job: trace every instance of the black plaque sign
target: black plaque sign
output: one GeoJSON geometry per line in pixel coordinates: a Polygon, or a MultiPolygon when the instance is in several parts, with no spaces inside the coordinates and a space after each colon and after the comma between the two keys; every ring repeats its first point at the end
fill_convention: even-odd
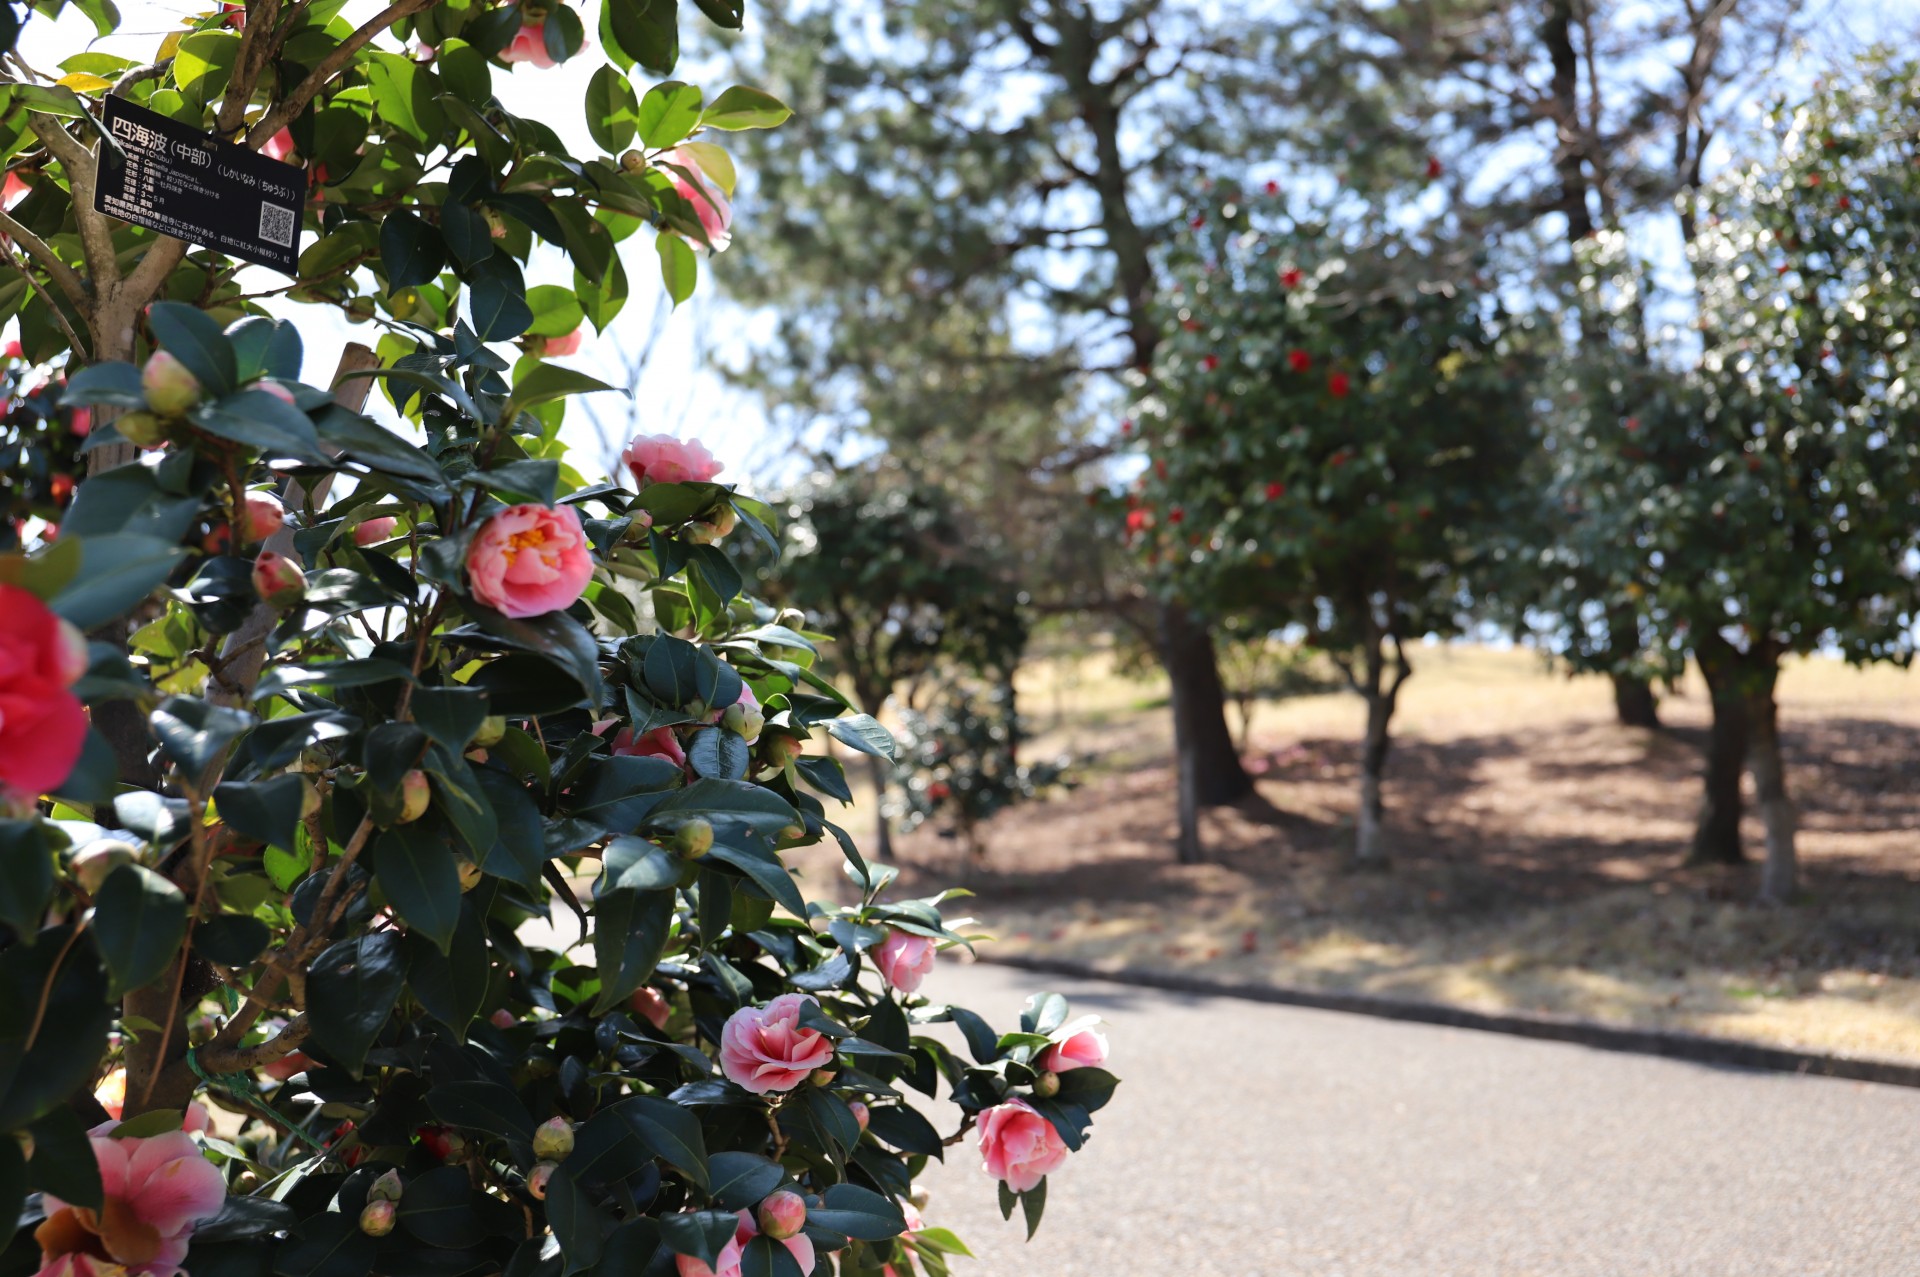
{"type": "Polygon", "coordinates": [[[112,95],[105,97],[104,124],[108,139],[98,149],[94,207],[96,211],[292,275],[296,274],[301,216],[307,181],[305,170],[225,141],[112,95]]]}

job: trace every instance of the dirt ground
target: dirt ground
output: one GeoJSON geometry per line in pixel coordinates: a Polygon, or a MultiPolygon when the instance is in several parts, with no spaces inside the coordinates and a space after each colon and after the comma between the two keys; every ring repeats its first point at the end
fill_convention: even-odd
{"type": "MultiPolygon", "coordinates": [[[[907,888],[966,882],[978,895],[973,912],[1002,952],[1049,954],[1110,966],[1168,966],[1229,979],[1420,998],[1486,1009],[1552,1012],[1629,1025],[1669,1027],[1845,1054],[1920,1061],[1920,676],[1811,659],[1791,667],[1782,682],[1782,724],[1801,825],[1804,897],[1790,909],[1753,906],[1753,868],[1686,869],[1679,866],[1695,805],[1707,706],[1697,684],[1663,700],[1661,732],[1617,727],[1604,681],[1555,677],[1527,653],[1454,646],[1415,652],[1417,671],[1404,692],[1388,779],[1392,872],[1356,875],[1347,870],[1362,707],[1351,695],[1306,696],[1260,707],[1248,756],[1260,779],[1255,797],[1206,818],[1209,864],[1172,864],[1174,813],[1162,688],[1120,678],[1098,661],[1036,665],[1024,689],[1036,753],[1073,752],[1081,782],[1073,791],[1004,814],[989,828],[986,864],[968,867],[957,842],[924,829],[899,840],[907,888]]],[[[1758,854],[1760,829],[1749,821],[1749,849],[1758,854]]]]}

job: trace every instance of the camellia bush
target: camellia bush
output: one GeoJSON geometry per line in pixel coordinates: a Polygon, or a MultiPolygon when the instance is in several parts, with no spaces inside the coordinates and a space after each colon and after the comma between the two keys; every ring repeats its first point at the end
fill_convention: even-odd
{"type": "MultiPolygon", "coordinates": [[[[33,448],[86,447],[48,471],[86,477],[22,518],[22,547],[0,558],[0,1131],[0,1211],[18,1220],[0,1263],[49,1277],[346,1277],[350,1274],[941,1274],[962,1244],[918,1215],[915,1176],[965,1141],[1029,1225],[1115,1085],[1098,1025],[1045,993],[998,1026],[921,991],[942,950],[971,943],[944,896],[908,900],[832,821],[822,797],[845,787],[821,740],[888,756],[892,740],[813,669],[822,636],[747,595],[725,538],[778,540],[768,508],[715,481],[720,468],[696,441],[644,435],[627,446],[621,482],[589,483],[569,465],[557,430],[567,397],[608,387],[554,363],[534,316],[573,313],[520,274],[535,235],[615,269],[618,238],[650,222],[676,297],[694,252],[724,249],[732,215],[716,188],[669,154],[698,129],[778,122],[764,95],[588,89],[589,119],[647,147],[632,164],[569,161],[549,130],[467,101],[489,73],[565,60],[582,42],[566,9],[401,4],[355,30],[328,7],[255,4],[217,16],[107,86],[266,147],[287,126],[324,192],[337,158],[370,184],[308,209],[309,227],[366,240],[326,270],[302,256],[302,287],[385,311],[387,360],[328,386],[306,384],[297,326],[263,314],[217,255],[94,218],[79,182],[97,87],[88,79],[13,99],[42,148],[44,198],[27,251],[40,271],[85,285],[49,326],[74,329],[73,365],[42,407],[33,448]],[[841,904],[807,900],[781,854],[833,838],[853,883],[841,904]],[[443,72],[404,71],[373,43],[392,33],[431,41],[443,72]],[[352,408],[357,376],[375,379],[403,419],[396,432],[352,408]]],[[[612,2],[605,43],[671,38],[659,6],[612,2]]],[[[44,334],[21,315],[31,361],[49,360],[44,334]]],[[[566,293],[578,307],[605,295],[584,275],[566,293]]],[[[737,26],[737,7],[700,5],[737,26]]]]}

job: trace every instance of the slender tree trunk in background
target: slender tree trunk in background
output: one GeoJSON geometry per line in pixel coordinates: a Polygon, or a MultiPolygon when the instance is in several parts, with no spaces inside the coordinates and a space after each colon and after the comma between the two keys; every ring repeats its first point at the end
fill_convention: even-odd
{"type": "Polygon", "coordinates": [[[1755,677],[1747,695],[1747,715],[1750,734],[1748,764],[1755,782],[1756,800],[1765,828],[1765,852],[1759,896],[1764,901],[1783,904],[1791,901],[1796,886],[1796,817],[1787,789],[1775,697],[1778,669],[1777,661],[1755,677]]]}
{"type": "Polygon", "coordinates": [[[1383,790],[1384,770],[1390,749],[1389,722],[1391,708],[1376,687],[1367,697],[1368,716],[1363,749],[1354,856],[1355,867],[1364,870],[1384,869],[1389,865],[1384,831],[1384,809],[1383,790]]]}
{"type": "Polygon", "coordinates": [[[1749,733],[1747,701],[1740,686],[1737,651],[1717,636],[1699,645],[1696,656],[1709,689],[1713,716],[1704,776],[1704,795],[1686,864],[1743,864],[1740,828],[1742,809],[1741,779],[1748,751],[1749,733]]]}
{"type": "Polygon", "coordinates": [[[883,863],[893,860],[893,850],[890,828],[884,806],[892,769],[888,760],[878,756],[868,756],[867,760],[875,794],[875,857],[883,863]]]}
{"type": "Polygon", "coordinates": [[[1226,719],[1225,694],[1210,633],[1178,604],[1162,604],[1159,617],[1162,660],[1169,678],[1178,776],[1179,834],[1177,848],[1179,863],[1198,863],[1202,854],[1199,827],[1199,809],[1232,803],[1252,793],[1252,782],[1242,765],[1226,719]]]}
{"type": "Polygon", "coordinates": [[[1611,675],[1617,718],[1619,725],[1657,730],[1661,725],[1658,715],[1657,702],[1650,680],[1636,675],[1616,673],[1611,675]]]}

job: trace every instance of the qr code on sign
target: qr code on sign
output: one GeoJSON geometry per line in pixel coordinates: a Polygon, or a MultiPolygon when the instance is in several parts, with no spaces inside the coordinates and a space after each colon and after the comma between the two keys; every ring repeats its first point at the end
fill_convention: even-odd
{"type": "Polygon", "coordinates": [[[298,216],[294,210],[263,202],[261,206],[259,220],[259,235],[264,240],[285,247],[293,246],[298,228],[298,216]]]}

